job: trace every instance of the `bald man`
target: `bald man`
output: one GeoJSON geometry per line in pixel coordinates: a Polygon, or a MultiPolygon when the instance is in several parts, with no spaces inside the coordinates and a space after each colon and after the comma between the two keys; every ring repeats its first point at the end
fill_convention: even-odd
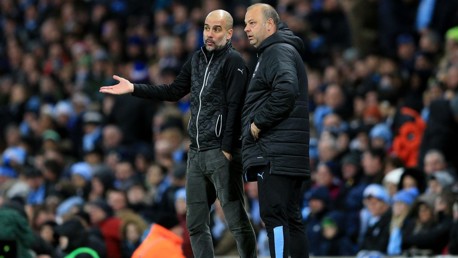
{"type": "Polygon", "coordinates": [[[302,184],[310,178],[309,157],[309,136],[308,87],[305,66],[301,58],[304,54],[305,48],[301,39],[293,34],[280,19],[278,14],[272,6],[265,4],[254,4],[248,8],[245,17],[245,31],[251,45],[256,48],[258,59],[254,72],[248,87],[242,115],[243,125],[243,164],[247,180],[257,181],[261,219],[264,222],[269,240],[270,255],[274,258],[308,258],[307,241],[301,211],[302,184]]]}
{"type": "Polygon", "coordinates": [[[247,68],[240,54],[233,49],[230,41],[233,33],[233,18],[229,13],[223,10],[216,10],[209,13],[205,20],[203,35],[205,45],[192,56],[184,65],[181,71],[172,84],[168,85],[154,85],[134,84],[124,78],[115,75],[113,78],[120,82],[115,85],[101,87],[99,92],[113,94],[123,94],[130,93],[134,96],[165,101],[177,101],[189,93],[191,97],[191,117],[189,122],[188,131],[191,141],[188,157],[186,187],[187,221],[194,257],[214,257],[214,253],[210,227],[209,215],[211,207],[217,198],[220,200],[228,226],[236,241],[240,257],[256,257],[256,243],[254,231],[244,207],[244,198],[240,150],[241,112],[248,75],[247,68]]]}

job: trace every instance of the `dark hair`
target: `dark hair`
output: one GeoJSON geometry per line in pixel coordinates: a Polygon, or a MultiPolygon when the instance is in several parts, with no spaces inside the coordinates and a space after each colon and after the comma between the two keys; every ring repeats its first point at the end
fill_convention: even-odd
{"type": "Polygon", "coordinates": [[[167,212],[162,212],[158,217],[155,222],[159,225],[163,227],[168,229],[172,229],[174,227],[179,225],[179,221],[176,214],[175,213],[167,212]]]}

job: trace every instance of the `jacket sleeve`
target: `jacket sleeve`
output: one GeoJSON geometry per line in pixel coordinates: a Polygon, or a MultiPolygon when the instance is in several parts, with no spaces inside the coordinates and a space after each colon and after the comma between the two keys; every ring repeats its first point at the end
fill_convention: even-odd
{"type": "Polygon", "coordinates": [[[232,153],[231,152],[240,135],[241,129],[241,116],[242,106],[244,101],[247,81],[248,81],[248,70],[242,57],[238,54],[232,53],[226,61],[224,69],[225,79],[226,101],[227,113],[226,120],[222,142],[222,150],[232,153]]]}
{"type": "Polygon", "coordinates": [[[298,83],[298,79],[295,62],[295,54],[292,49],[280,46],[275,46],[268,52],[263,53],[264,60],[266,69],[263,73],[271,89],[271,93],[262,107],[254,117],[254,124],[263,131],[267,130],[278,124],[283,120],[288,117],[294,106],[295,100],[299,93],[298,83]]]}
{"type": "Polygon", "coordinates": [[[169,85],[165,84],[161,85],[139,84],[134,84],[134,90],[132,95],[137,97],[157,99],[163,101],[178,101],[183,97],[190,92],[191,82],[191,59],[189,59],[183,66],[179,74],[176,78],[173,83],[169,85]]]}

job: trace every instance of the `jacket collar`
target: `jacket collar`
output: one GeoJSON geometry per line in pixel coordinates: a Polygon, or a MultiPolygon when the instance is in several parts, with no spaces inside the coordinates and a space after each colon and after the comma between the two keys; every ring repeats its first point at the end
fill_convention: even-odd
{"type": "Polygon", "coordinates": [[[223,48],[212,51],[210,51],[206,50],[205,46],[203,46],[201,47],[201,51],[205,56],[209,61],[209,57],[210,59],[213,54],[215,58],[221,55],[227,51],[228,49],[232,48],[232,45],[230,40],[223,48]]]}

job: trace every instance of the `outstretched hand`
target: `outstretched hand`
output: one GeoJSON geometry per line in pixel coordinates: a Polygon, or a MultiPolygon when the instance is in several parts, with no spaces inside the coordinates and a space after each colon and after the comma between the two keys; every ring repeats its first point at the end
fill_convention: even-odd
{"type": "Polygon", "coordinates": [[[99,90],[99,92],[104,93],[119,95],[128,93],[132,93],[134,91],[134,87],[132,83],[128,80],[122,77],[115,75],[113,75],[113,79],[120,81],[116,84],[111,86],[102,86],[99,90]]]}

